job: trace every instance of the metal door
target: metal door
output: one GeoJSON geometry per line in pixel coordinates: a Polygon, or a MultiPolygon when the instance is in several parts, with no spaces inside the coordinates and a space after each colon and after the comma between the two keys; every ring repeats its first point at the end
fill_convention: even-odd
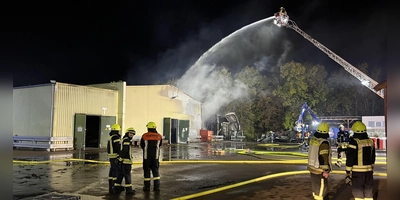
{"type": "Polygon", "coordinates": [[[74,131],[74,149],[80,149],[84,150],[85,149],[85,145],[86,127],[86,115],[84,114],[75,114],[74,131]]]}
{"type": "MultiPolygon", "coordinates": [[[[100,127],[100,134],[99,138],[100,138],[99,148],[105,148],[107,147],[107,143],[109,136],[109,134],[111,130],[111,126],[116,123],[116,117],[114,116],[101,116],[100,127]]],[[[123,134],[123,130],[121,130],[121,134],[123,134]]]]}
{"type": "Polygon", "coordinates": [[[171,119],[171,137],[170,135],[171,142],[169,143],[174,144],[178,143],[179,137],[178,139],[179,132],[178,134],[179,130],[178,131],[179,127],[178,128],[179,121],[176,119],[171,119]]]}
{"type": "Polygon", "coordinates": [[[171,144],[171,118],[164,118],[163,127],[163,134],[161,135],[165,136],[165,139],[168,140],[168,143],[171,144]]]}
{"type": "Polygon", "coordinates": [[[178,128],[179,132],[178,137],[178,143],[187,143],[189,135],[189,127],[190,121],[188,120],[179,120],[178,123],[178,128]]]}

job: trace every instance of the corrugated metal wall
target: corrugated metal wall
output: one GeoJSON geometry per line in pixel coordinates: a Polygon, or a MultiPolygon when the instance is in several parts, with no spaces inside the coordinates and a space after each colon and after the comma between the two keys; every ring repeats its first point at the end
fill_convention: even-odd
{"type": "Polygon", "coordinates": [[[201,103],[195,100],[175,87],[170,85],[154,85],[150,86],[126,86],[126,101],[125,120],[125,124],[127,127],[132,126],[137,130],[137,135],[141,135],[147,131],[146,125],[149,121],[153,121],[158,125],[157,130],[162,133],[163,127],[163,118],[168,117],[183,120],[190,120],[190,130],[189,137],[193,137],[198,136],[202,125],[201,114],[201,103]]]}
{"type": "Polygon", "coordinates": [[[56,83],[56,87],[54,105],[54,126],[53,137],[74,137],[74,117],[76,113],[80,113],[88,115],[105,116],[116,116],[117,111],[117,107],[118,92],[113,90],[103,89],[91,87],[83,86],[61,83],[56,83]],[[103,108],[108,109],[104,112],[103,108]]]}
{"type": "Polygon", "coordinates": [[[13,135],[24,136],[51,136],[50,132],[51,128],[51,122],[52,100],[51,94],[52,90],[52,86],[49,84],[47,85],[43,85],[13,89],[13,135]]]}
{"type": "Polygon", "coordinates": [[[125,98],[126,92],[126,82],[122,81],[118,81],[120,82],[115,82],[99,84],[88,85],[90,86],[107,89],[118,90],[118,107],[117,118],[117,122],[121,127],[122,130],[126,130],[128,127],[125,126],[125,102],[126,96],[125,98]]]}
{"type": "Polygon", "coordinates": [[[150,102],[148,100],[149,93],[148,90],[148,86],[126,86],[126,97],[125,124],[126,127],[134,127],[136,131],[136,135],[141,135],[147,131],[145,126],[150,120],[154,120],[158,127],[157,130],[162,130],[162,112],[158,111],[154,113],[149,113],[149,106],[150,102]],[[157,120],[156,117],[154,117],[157,116],[157,120]]]}

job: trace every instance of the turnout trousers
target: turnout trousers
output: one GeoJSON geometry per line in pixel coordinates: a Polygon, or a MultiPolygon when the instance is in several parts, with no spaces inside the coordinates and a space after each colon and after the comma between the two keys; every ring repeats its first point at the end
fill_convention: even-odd
{"type": "Polygon", "coordinates": [[[352,172],[352,193],[354,197],[356,200],[360,199],[369,200],[373,200],[373,172],[371,171],[369,172],[352,172]]]}
{"type": "Polygon", "coordinates": [[[144,179],[144,186],[143,190],[147,191],[150,190],[151,174],[152,172],[153,178],[154,190],[158,191],[160,188],[160,183],[159,164],[159,160],[157,159],[144,159],[143,161],[144,179]]]}
{"type": "Polygon", "coordinates": [[[119,167],[119,169],[117,173],[117,178],[114,185],[116,187],[114,188],[115,192],[116,193],[122,192],[124,189],[128,195],[129,192],[129,194],[134,193],[134,190],[132,188],[132,184],[131,173],[132,165],[130,164],[120,164],[119,167]],[[126,181],[125,182],[124,188],[122,185],[122,180],[126,181]]]}
{"type": "Polygon", "coordinates": [[[327,179],[322,176],[322,174],[316,174],[310,173],[311,175],[311,177],[312,193],[315,200],[323,200],[327,192],[328,183],[327,179]]]}
{"type": "Polygon", "coordinates": [[[342,162],[342,158],[344,153],[346,156],[347,147],[348,143],[344,142],[346,143],[341,143],[337,144],[337,155],[338,161],[342,162]]]}
{"type": "Polygon", "coordinates": [[[109,192],[112,192],[113,189],[112,189],[117,178],[117,173],[118,167],[116,163],[116,158],[111,158],[109,159],[110,165],[109,174],[108,178],[109,184],[109,192]]]}

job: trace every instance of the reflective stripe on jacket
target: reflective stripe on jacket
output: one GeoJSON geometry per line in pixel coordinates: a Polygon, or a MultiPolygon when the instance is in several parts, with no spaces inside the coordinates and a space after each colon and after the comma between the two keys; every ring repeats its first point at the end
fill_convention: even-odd
{"type": "Polygon", "coordinates": [[[374,141],[371,139],[364,139],[354,138],[349,144],[347,150],[346,167],[346,171],[363,172],[373,171],[376,156],[375,153],[374,141]]]}
{"type": "Polygon", "coordinates": [[[140,143],[141,147],[143,150],[143,159],[159,159],[160,149],[161,144],[162,146],[162,136],[158,133],[150,132],[146,132],[148,133],[143,134],[140,143]]]}
{"type": "Polygon", "coordinates": [[[129,137],[125,136],[122,141],[121,148],[121,152],[120,150],[119,156],[122,158],[123,164],[132,164],[132,154],[131,139],[129,137]]]}
{"type": "Polygon", "coordinates": [[[308,166],[307,168],[311,173],[316,174],[320,174],[324,172],[329,172],[332,170],[331,161],[331,156],[332,154],[328,139],[318,138],[314,136],[310,139],[310,144],[308,152],[308,166]]]}
{"type": "Polygon", "coordinates": [[[114,158],[118,157],[121,147],[120,145],[121,141],[120,136],[117,132],[116,134],[111,134],[111,135],[108,140],[107,147],[107,151],[109,159],[110,158],[114,158]]]}

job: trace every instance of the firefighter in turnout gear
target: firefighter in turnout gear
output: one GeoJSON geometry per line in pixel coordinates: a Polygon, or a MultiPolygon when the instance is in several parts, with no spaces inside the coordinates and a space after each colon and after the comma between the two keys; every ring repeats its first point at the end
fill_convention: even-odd
{"type": "Polygon", "coordinates": [[[346,153],[347,147],[349,143],[349,135],[348,131],[343,130],[346,128],[342,125],[339,125],[339,131],[337,134],[336,145],[337,143],[337,163],[335,163],[336,166],[341,167],[342,161],[342,154],[345,153],[346,153]]]}
{"type": "Polygon", "coordinates": [[[146,125],[148,132],[143,134],[140,142],[140,145],[143,150],[143,160],[144,180],[144,184],[143,191],[150,191],[150,185],[151,179],[150,172],[152,172],[153,178],[153,185],[154,183],[153,191],[160,191],[160,184],[159,163],[160,147],[162,144],[162,136],[157,132],[156,127],[157,129],[155,122],[150,122],[146,125]]]}
{"type": "Polygon", "coordinates": [[[323,200],[325,195],[327,194],[327,190],[328,176],[332,169],[331,162],[331,156],[332,154],[330,144],[328,140],[329,136],[328,131],[329,133],[329,125],[325,122],[321,122],[318,126],[316,131],[312,137],[311,136],[308,154],[308,170],[310,171],[313,196],[315,200],[323,200]]]}
{"type": "Polygon", "coordinates": [[[132,167],[132,146],[131,141],[133,137],[136,133],[134,127],[133,129],[132,127],[127,129],[125,134],[122,140],[121,149],[119,156],[116,161],[118,165],[117,178],[114,185],[114,193],[118,194],[123,191],[125,190],[127,194],[131,194],[129,195],[135,194],[135,190],[132,189],[131,173],[132,167]],[[125,187],[121,186],[123,178],[125,181],[125,187]]]}
{"type": "Polygon", "coordinates": [[[117,167],[116,160],[119,154],[121,148],[120,145],[121,139],[120,130],[120,126],[117,124],[115,124],[111,126],[111,130],[109,134],[110,135],[108,140],[107,147],[107,151],[109,159],[110,164],[109,177],[108,175],[109,187],[109,192],[113,194],[113,188],[115,180],[116,182],[117,176],[117,167]]]}
{"type": "Polygon", "coordinates": [[[287,13],[284,7],[281,7],[280,10],[279,14],[282,15],[287,15],[287,13]]]}
{"type": "Polygon", "coordinates": [[[346,166],[346,174],[347,172],[346,181],[351,180],[352,189],[352,193],[355,199],[356,200],[373,200],[373,171],[376,157],[375,150],[374,141],[368,137],[365,124],[360,121],[357,121],[353,124],[352,129],[354,133],[353,137],[349,143],[347,151],[346,166]]]}

